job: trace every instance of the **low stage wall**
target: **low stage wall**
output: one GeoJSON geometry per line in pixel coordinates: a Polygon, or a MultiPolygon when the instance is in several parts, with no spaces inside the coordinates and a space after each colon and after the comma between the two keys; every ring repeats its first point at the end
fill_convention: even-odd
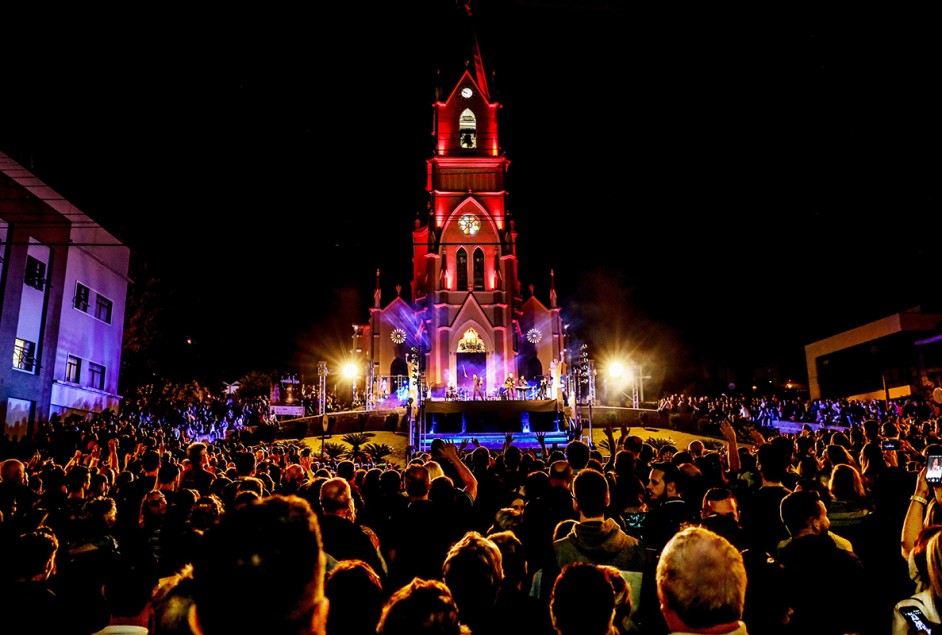
{"type": "Polygon", "coordinates": [[[557,400],[521,400],[519,401],[426,401],[420,412],[424,419],[424,429],[427,435],[442,435],[490,433],[554,432],[567,427],[564,415],[557,407],[557,400]]]}

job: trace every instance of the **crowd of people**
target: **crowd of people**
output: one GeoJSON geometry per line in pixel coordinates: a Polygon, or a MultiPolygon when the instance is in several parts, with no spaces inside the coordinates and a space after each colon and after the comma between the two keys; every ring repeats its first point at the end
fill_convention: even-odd
{"type": "Polygon", "coordinates": [[[861,425],[865,420],[876,420],[882,422],[889,418],[914,417],[921,420],[942,416],[939,405],[932,401],[914,398],[876,400],[836,399],[830,398],[816,399],[794,396],[746,396],[742,395],[694,396],[679,394],[673,394],[661,398],[657,405],[658,412],[663,415],[675,413],[708,419],[716,423],[726,419],[747,420],[765,427],[775,427],[777,422],[785,421],[826,425],[845,426],[861,425]]]}
{"type": "Polygon", "coordinates": [[[942,480],[926,474],[930,456],[942,455],[942,420],[915,398],[899,405],[861,403],[865,416],[791,434],[738,426],[755,404],[725,398],[690,399],[668,397],[662,407],[716,412],[722,440],[697,439],[682,447],[647,442],[627,428],[607,429],[605,451],[575,439],[560,449],[522,449],[509,433],[501,449],[436,441],[401,467],[319,457],[301,440],[257,440],[242,422],[265,413],[231,398],[210,404],[129,405],[119,410],[46,423],[29,439],[3,445],[0,464],[0,622],[3,632],[74,634],[113,633],[213,635],[217,633],[419,634],[426,633],[624,635],[630,633],[875,634],[917,632],[915,624],[942,625],[942,480]],[[208,440],[204,423],[244,419],[208,440]]]}

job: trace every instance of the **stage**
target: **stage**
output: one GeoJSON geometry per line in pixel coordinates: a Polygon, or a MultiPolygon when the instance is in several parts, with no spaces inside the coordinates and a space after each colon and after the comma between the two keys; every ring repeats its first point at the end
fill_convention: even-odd
{"type": "Polygon", "coordinates": [[[555,443],[562,448],[569,440],[570,424],[556,399],[500,400],[476,401],[454,400],[428,400],[421,405],[416,422],[419,448],[426,451],[433,440],[438,438],[461,445],[461,441],[475,439],[489,449],[501,449],[508,433],[513,435],[515,445],[525,448],[540,447],[536,435],[543,434],[548,449],[555,443]]]}

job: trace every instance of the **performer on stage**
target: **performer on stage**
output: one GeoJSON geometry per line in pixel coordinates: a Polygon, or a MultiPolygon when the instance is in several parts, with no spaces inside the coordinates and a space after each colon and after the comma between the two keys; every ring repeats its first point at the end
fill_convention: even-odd
{"type": "Polygon", "coordinates": [[[481,377],[476,374],[473,374],[473,400],[477,400],[479,395],[481,400],[486,400],[483,392],[483,382],[481,377]]]}
{"type": "Polygon", "coordinates": [[[547,388],[548,384],[546,376],[542,376],[540,380],[537,396],[537,399],[547,399],[547,388]]]}
{"type": "Polygon", "coordinates": [[[520,399],[524,400],[528,399],[527,393],[530,389],[530,385],[523,375],[519,376],[516,388],[520,399]]]}
{"type": "Polygon", "coordinates": [[[515,400],[515,384],[514,379],[512,374],[508,374],[508,375],[504,383],[505,389],[505,398],[509,400],[515,400]]]}

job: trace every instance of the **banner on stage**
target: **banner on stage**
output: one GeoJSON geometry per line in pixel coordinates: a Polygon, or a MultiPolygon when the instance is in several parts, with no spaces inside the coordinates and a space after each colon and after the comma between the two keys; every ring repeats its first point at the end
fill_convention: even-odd
{"type": "Polygon", "coordinates": [[[283,405],[279,406],[273,405],[268,408],[271,415],[290,415],[299,417],[304,416],[304,406],[285,406],[283,405]]]}
{"type": "Polygon", "coordinates": [[[296,376],[292,375],[286,375],[281,378],[280,381],[272,383],[270,392],[269,413],[273,415],[285,415],[304,416],[304,406],[301,401],[300,388],[300,383],[296,376]]]}

